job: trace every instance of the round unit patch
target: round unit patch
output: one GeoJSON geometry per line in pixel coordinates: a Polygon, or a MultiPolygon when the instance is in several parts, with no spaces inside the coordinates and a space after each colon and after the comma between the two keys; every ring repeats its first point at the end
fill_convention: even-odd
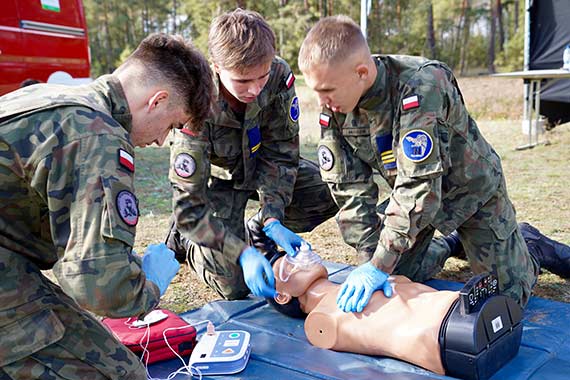
{"type": "Polygon", "coordinates": [[[129,226],[136,226],[138,222],[139,215],[137,201],[135,195],[130,192],[131,191],[123,190],[117,194],[116,201],[116,206],[121,219],[129,226]]]}
{"type": "Polygon", "coordinates": [[[291,100],[290,105],[289,115],[290,119],[294,122],[297,122],[299,118],[300,114],[300,110],[298,97],[296,96],[291,100]]]}
{"type": "Polygon", "coordinates": [[[176,156],[174,163],[174,170],[179,177],[185,178],[189,178],[195,173],[196,169],[196,163],[194,159],[190,154],[186,153],[181,153],[176,156]]]}
{"type": "Polygon", "coordinates": [[[332,152],[327,146],[321,145],[318,149],[318,158],[321,169],[328,171],[332,169],[334,165],[334,156],[332,152]]]}
{"type": "Polygon", "coordinates": [[[406,157],[413,162],[419,162],[423,161],[428,158],[431,153],[433,149],[433,142],[432,138],[429,134],[422,130],[412,130],[405,134],[402,140],[402,145],[403,151],[406,157]]]}

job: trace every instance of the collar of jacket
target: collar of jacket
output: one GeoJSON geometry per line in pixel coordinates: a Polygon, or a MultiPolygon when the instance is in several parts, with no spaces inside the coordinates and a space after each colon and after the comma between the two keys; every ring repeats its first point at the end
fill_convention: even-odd
{"type": "Polygon", "coordinates": [[[107,74],[100,77],[89,85],[93,90],[97,92],[104,103],[102,105],[110,111],[113,119],[120,123],[129,133],[132,128],[132,117],[124,91],[119,79],[111,74],[107,74]]]}
{"type": "Polygon", "coordinates": [[[386,68],[384,64],[378,56],[373,56],[374,61],[376,65],[377,70],[377,74],[375,80],[373,84],[360,99],[357,106],[365,110],[374,110],[378,105],[382,103],[386,100],[387,92],[386,86],[387,84],[387,77],[386,68]]]}

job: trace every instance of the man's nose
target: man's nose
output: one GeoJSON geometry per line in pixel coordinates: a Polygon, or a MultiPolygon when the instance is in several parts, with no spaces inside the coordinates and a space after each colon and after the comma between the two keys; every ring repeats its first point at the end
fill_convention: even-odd
{"type": "Polygon", "coordinates": [[[259,83],[255,82],[250,86],[249,90],[248,90],[251,95],[255,96],[259,95],[262,89],[262,85],[259,83]]]}

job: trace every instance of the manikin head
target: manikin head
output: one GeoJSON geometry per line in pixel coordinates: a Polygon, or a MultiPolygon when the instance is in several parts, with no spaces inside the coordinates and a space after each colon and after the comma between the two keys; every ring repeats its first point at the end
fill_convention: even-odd
{"type": "Polygon", "coordinates": [[[376,78],[377,71],[366,41],[358,25],[347,16],[334,16],[322,19],[313,26],[303,42],[299,52],[298,63],[307,84],[317,95],[320,106],[326,107],[334,112],[349,113],[353,111],[362,95],[372,86],[376,78]]]}
{"type": "Polygon", "coordinates": [[[268,82],[272,61],[275,56],[275,37],[271,28],[259,13],[239,8],[233,11],[225,13],[215,18],[212,23],[209,31],[208,48],[215,71],[219,77],[222,86],[220,90],[232,96],[241,103],[250,103],[254,101],[268,82]]]}
{"type": "Polygon", "coordinates": [[[309,269],[300,270],[285,262],[285,252],[281,252],[272,258],[271,261],[275,277],[275,282],[276,290],[278,295],[273,299],[267,301],[280,312],[289,316],[299,318],[307,316],[302,310],[298,298],[306,293],[313,283],[320,279],[328,279],[328,274],[327,269],[320,263],[312,265],[309,269]]]}

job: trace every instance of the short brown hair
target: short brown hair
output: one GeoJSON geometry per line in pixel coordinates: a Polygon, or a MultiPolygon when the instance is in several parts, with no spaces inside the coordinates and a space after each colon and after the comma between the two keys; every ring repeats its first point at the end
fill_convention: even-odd
{"type": "Polygon", "coordinates": [[[317,22],[311,29],[304,40],[301,46],[298,58],[298,64],[301,71],[305,71],[315,64],[328,64],[332,62],[342,62],[355,52],[364,49],[370,55],[368,46],[359,26],[348,16],[339,15],[324,18],[317,22]]]}
{"type": "Polygon", "coordinates": [[[182,36],[158,33],[150,35],[143,40],[129,58],[125,61],[124,66],[136,61],[143,64],[145,76],[144,80],[155,82],[163,82],[171,88],[174,93],[174,103],[183,106],[189,117],[189,124],[196,127],[202,125],[204,120],[209,116],[213,97],[214,89],[212,74],[208,63],[204,55],[197,50],[190,41],[185,40],[182,36]]]}
{"type": "Polygon", "coordinates": [[[275,55],[275,35],[271,28],[259,13],[238,8],[233,11],[222,14],[214,19],[210,27],[208,42],[208,46],[210,57],[213,63],[227,70],[237,69],[241,70],[260,65],[272,60],[275,55]]]}

